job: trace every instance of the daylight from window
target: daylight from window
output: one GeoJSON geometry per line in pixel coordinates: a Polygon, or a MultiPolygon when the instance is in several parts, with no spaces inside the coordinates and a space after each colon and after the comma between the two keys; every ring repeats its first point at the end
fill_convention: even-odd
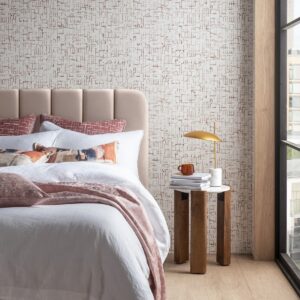
{"type": "MultiPolygon", "coordinates": [[[[300,146],[300,24],[287,30],[287,140],[300,146]]],[[[300,151],[287,147],[287,253],[300,269],[300,151]]],[[[292,21],[300,16],[300,0],[288,0],[288,22],[292,21]]]]}

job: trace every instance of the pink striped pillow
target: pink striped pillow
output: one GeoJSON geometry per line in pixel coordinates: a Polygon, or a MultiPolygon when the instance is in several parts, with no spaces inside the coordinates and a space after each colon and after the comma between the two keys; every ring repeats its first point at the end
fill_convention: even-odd
{"type": "Polygon", "coordinates": [[[16,118],[0,119],[0,136],[4,136],[21,135],[29,134],[33,132],[37,117],[34,115],[27,115],[29,116],[25,116],[18,119],[16,118]]]}
{"type": "Polygon", "coordinates": [[[98,134],[113,133],[117,133],[122,132],[125,128],[126,124],[126,120],[119,120],[117,119],[104,121],[82,122],[68,120],[58,116],[48,115],[41,115],[40,121],[42,122],[47,121],[51,122],[63,128],[78,132],[83,133],[90,135],[98,134]]]}

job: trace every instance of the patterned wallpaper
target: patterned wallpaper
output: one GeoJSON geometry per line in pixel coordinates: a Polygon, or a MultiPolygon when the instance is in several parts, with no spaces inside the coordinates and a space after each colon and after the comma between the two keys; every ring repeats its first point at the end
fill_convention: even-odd
{"type": "MultiPolygon", "coordinates": [[[[224,140],[218,151],[218,162],[224,172],[224,182],[233,186],[232,217],[232,251],[238,253],[247,253],[251,251],[252,187],[252,117],[253,113],[252,94],[252,69],[253,12],[252,1],[236,0],[136,0],[132,1],[110,0],[0,0],[0,88],[76,87],[81,88],[135,88],[144,92],[149,102],[150,116],[150,188],[164,212],[172,233],[173,229],[173,194],[168,188],[168,177],[181,162],[194,162],[198,170],[207,171],[212,163],[212,143],[182,138],[184,132],[194,129],[212,130],[213,122],[217,123],[217,132],[224,140]]],[[[209,251],[215,252],[216,228],[216,199],[212,196],[209,201],[209,251]]]]}

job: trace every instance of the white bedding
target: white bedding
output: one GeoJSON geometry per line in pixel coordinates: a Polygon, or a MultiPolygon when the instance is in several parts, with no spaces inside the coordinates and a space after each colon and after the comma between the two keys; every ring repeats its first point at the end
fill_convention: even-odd
{"type": "MultiPolygon", "coordinates": [[[[130,300],[139,299],[144,300],[153,298],[148,281],[149,271],[144,253],[140,243],[135,234],[124,218],[115,208],[101,204],[72,204],[68,205],[4,208],[0,209],[0,300],[10,300],[14,299],[31,300],[39,299],[48,300],[75,300],[126,299],[130,300]]],[[[20,174],[34,181],[43,182],[70,182],[77,181],[84,182],[116,184],[130,188],[138,197],[143,204],[153,228],[162,259],[165,259],[169,249],[170,239],[167,226],[161,210],[151,195],[142,185],[137,177],[128,171],[118,166],[85,162],[46,164],[1,168],[0,172],[10,172],[20,174]]]]}

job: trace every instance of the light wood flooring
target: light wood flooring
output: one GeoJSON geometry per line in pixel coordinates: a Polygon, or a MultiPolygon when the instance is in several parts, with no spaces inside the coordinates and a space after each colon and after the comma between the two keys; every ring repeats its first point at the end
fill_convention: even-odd
{"type": "Polygon", "coordinates": [[[246,300],[289,300],[300,299],[295,292],[275,262],[268,262],[254,261],[250,256],[234,255],[231,258],[231,265],[227,267],[223,267],[216,264],[215,260],[215,256],[209,256],[208,260],[207,271],[206,275],[195,275],[189,273],[189,263],[178,265],[168,261],[165,266],[167,293],[167,300],[193,300],[197,299],[214,300],[233,300],[237,299],[246,300]]]}

